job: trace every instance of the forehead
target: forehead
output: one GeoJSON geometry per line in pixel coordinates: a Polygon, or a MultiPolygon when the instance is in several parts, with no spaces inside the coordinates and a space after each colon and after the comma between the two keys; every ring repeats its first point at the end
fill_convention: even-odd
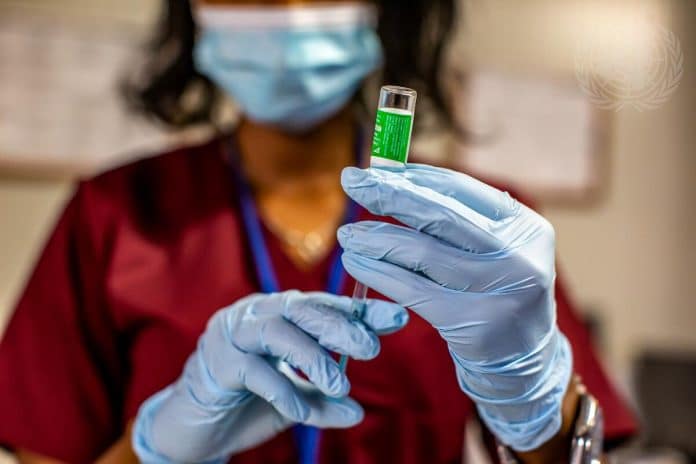
{"type": "Polygon", "coordinates": [[[366,3],[353,0],[334,0],[330,1],[324,0],[197,0],[195,3],[202,5],[257,5],[261,6],[266,5],[292,5],[315,4],[325,4],[348,3],[366,3]]]}

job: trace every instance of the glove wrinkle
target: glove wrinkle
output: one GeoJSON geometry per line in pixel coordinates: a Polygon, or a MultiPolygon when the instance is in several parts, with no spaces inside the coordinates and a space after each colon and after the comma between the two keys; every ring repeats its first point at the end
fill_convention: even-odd
{"type": "Polygon", "coordinates": [[[319,292],[308,293],[292,292],[250,295],[213,315],[178,380],[146,400],[140,407],[133,429],[133,447],[140,461],[146,464],[181,462],[227,463],[230,456],[256,446],[298,422],[322,428],[344,428],[354,426],[362,420],[364,412],[358,403],[347,397],[351,385],[326,350],[335,349],[352,357],[375,356],[380,347],[375,330],[397,331],[409,320],[405,309],[396,304],[384,301],[368,300],[365,320],[374,327],[350,321],[350,298],[319,292]],[[308,394],[308,382],[300,383],[293,369],[300,369],[316,387],[308,394]]]}
{"type": "Polygon", "coordinates": [[[344,250],[342,260],[347,271],[358,280],[418,314],[435,327],[448,345],[462,390],[476,402],[482,418],[497,437],[515,449],[531,449],[548,439],[560,428],[560,406],[572,369],[570,346],[557,328],[554,292],[555,266],[555,232],[548,221],[509,195],[461,173],[425,165],[408,165],[402,174],[376,169],[345,168],[341,182],[347,194],[374,214],[394,217],[403,226],[371,221],[343,227],[337,237],[344,250]]]}

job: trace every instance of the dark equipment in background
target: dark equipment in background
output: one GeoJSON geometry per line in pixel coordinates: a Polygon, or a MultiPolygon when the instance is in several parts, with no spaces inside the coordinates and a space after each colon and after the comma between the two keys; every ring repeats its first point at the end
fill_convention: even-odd
{"type": "Polygon", "coordinates": [[[696,463],[696,354],[646,352],[637,360],[635,368],[635,381],[637,397],[643,418],[644,446],[648,448],[672,448],[680,451],[687,455],[691,463],[696,463]]]}

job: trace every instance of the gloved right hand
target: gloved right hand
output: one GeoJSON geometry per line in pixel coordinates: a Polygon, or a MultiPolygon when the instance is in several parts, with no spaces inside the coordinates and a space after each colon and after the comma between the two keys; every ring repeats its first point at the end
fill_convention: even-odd
{"type": "Polygon", "coordinates": [[[262,443],[294,423],[301,423],[322,428],[341,428],[353,426],[363,419],[363,411],[359,404],[346,396],[350,388],[349,382],[327,350],[359,359],[372,359],[378,354],[380,347],[377,335],[391,333],[403,327],[409,319],[405,309],[393,303],[369,299],[362,321],[352,320],[350,312],[351,298],[318,292],[305,293],[290,291],[281,293],[251,295],[218,312],[211,318],[195,352],[190,356],[179,380],[143,402],[134,424],[132,440],[137,456],[144,463],[197,462],[225,462],[229,456],[262,443]],[[319,391],[308,391],[279,371],[282,361],[304,373],[319,391]]]}
{"type": "Polygon", "coordinates": [[[410,164],[400,173],[382,169],[345,168],[342,177],[343,188],[355,200],[374,214],[391,216],[405,225],[395,225],[377,221],[367,221],[341,227],[338,240],[344,249],[342,259],[346,271],[371,288],[411,310],[433,325],[448,344],[461,388],[476,404],[480,417],[499,441],[518,451],[533,451],[557,434],[562,425],[562,405],[572,372],[572,349],[556,323],[556,303],[554,295],[555,263],[555,235],[552,226],[540,215],[503,192],[464,174],[433,166],[410,164]]]}

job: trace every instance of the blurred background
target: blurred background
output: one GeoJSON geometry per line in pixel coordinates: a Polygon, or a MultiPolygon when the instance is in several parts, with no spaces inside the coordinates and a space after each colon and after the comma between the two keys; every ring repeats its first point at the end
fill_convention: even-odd
{"type": "MultiPolygon", "coordinates": [[[[556,227],[561,272],[595,333],[605,365],[642,415],[646,424],[641,444],[696,453],[696,369],[696,57],[696,2],[690,0],[472,0],[463,2],[465,16],[451,52],[453,97],[459,116],[472,135],[466,143],[441,134],[426,134],[416,141],[414,150],[435,161],[443,159],[490,178],[504,179],[535,200],[537,206],[556,227]],[[624,96],[647,85],[651,92],[631,101],[624,96]],[[601,87],[597,76],[606,78],[614,87],[601,87]]],[[[160,6],[159,0],[0,0],[0,334],[48,232],[70,193],[74,180],[165,148],[205,137],[207,127],[180,133],[168,132],[128,112],[119,101],[118,82],[136,60],[160,6]]]]}

